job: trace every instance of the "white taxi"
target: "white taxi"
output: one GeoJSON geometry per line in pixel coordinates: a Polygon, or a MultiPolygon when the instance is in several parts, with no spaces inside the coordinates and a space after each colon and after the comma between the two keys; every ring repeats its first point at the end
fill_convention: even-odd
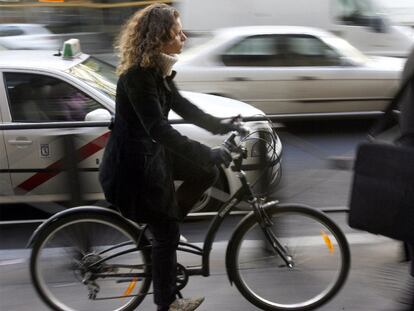
{"type": "MultiPolygon", "coordinates": [[[[54,51],[0,51],[0,203],[33,202],[53,202],[69,200],[69,186],[67,182],[67,175],[62,171],[65,167],[63,141],[64,136],[71,134],[76,135],[72,158],[77,164],[79,170],[83,198],[88,201],[101,200],[103,197],[97,176],[102,154],[110,132],[106,126],[89,126],[97,121],[109,121],[114,112],[114,100],[117,78],[114,67],[90,56],[79,52],[74,54],[72,49],[76,44],[76,39],[73,45],[66,45],[63,55],[54,51]]],[[[181,92],[184,96],[205,111],[218,117],[228,117],[240,114],[244,116],[263,116],[263,112],[247,104],[232,99],[190,92],[181,92]]],[[[226,137],[213,135],[208,132],[191,124],[175,124],[176,129],[187,136],[211,146],[219,145],[226,137]]],[[[216,186],[220,189],[230,193],[236,191],[238,186],[237,179],[229,170],[223,169],[222,175],[216,186]]],[[[245,123],[252,131],[261,129],[270,133],[272,129],[269,121],[254,121],[245,123]]],[[[211,192],[207,192],[198,205],[197,210],[215,207],[217,202],[211,199],[211,192]]],[[[250,149],[246,164],[252,163],[257,160],[257,153],[250,149]]],[[[281,151],[281,144],[278,140],[276,150],[279,157],[281,151]]],[[[170,120],[180,119],[176,114],[170,113],[170,120]]],[[[256,172],[252,170],[248,172],[253,178],[256,172]]],[[[276,169],[278,176],[279,164],[276,169]]]]}

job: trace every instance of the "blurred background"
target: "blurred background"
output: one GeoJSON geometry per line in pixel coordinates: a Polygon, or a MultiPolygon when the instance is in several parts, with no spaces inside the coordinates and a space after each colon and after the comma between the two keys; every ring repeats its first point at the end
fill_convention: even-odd
{"type": "MultiPolygon", "coordinates": [[[[4,25],[0,25],[0,37],[15,36],[39,36],[39,40],[48,39],[57,39],[61,44],[64,40],[74,37],[79,38],[82,43],[82,50],[88,53],[111,52],[113,39],[118,32],[121,24],[138,9],[148,4],[151,1],[113,1],[109,0],[97,1],[57,0],[41,0],[37,1],[23,0],[8,0],[4,1],[0,1],[0,22],[4,25]],[[26,24],[34,24],[37,26],[31,25],[23,25],[26,24]],[[12,24],[23,24],[13,26],[12,24]]],[[[51,40],[48,48],[55,46],[51,40]]],[[[25,49],[30,49],[30,46],[24,46],[25,49]]],[[[15,47],[11,45],[5,48],[15,47]]],[[[171,3],[170,0],[165,3],[171,3]]]]}
{"type": "MultiPolygon", "coordinates": [[[[56,46],[56,39],[61,43],[72,36],[81,39],[83,51],[87,53],[103,53],[113,51],[112,43],[121,26],[132,13],[154,1],[90,0],[40,0],[36,1],[24,0],[0,0],[0,45],[7,49],[14,48],[34,49],[36,45],[32,39],[37,36],[39,40],[50,39],[49,46],[43,43],[41,48],[45,49],[56,46]],[[21,40],[31,40],[32,44],[18,45],[9,43],[7,37],[25,36],[21,40]],[[14,26],[10,24],[23,24],[14,26]]],[[[263,0],[255,2],[242,0],[237,1],[227,0],[220,1],[188,0],[173,1],[158,1],[173,5],[181,11],[184,29],[194,38],[201,33],[221,27],[264,24],[269,25],[283,24],[288,25],[304,24],[300,12],[304,11],[299,2],[293,0],[287,9],[285,1],[275,1],[263,0]]],[[[351,12],[358,11],[361,17],[365,17],[365,25],[374,17],[381,17],[382,23],[410,27],[414,26],[414,2],[409,0],[344,0],[324,1],[314,0],[312,6],[308,8],[310,15],[317,11],[318,19],[323,19],[330,14],[337,16],[337,23],[353,25],[349,18],[345,23],[343,17],[351,12]],[[330,6],[327,11],[322,8],[326,5],[330,6]]],[[[321,28],[341,34],[335,25],[321,28]]],[[[318,26],[313,22],[305,21],[306,26],[318,26]]]]}
{"type": "MultiPolygon", "coordinates": [[[[400,297],[407,274],[407,265],[399,263],[405,256],[400,243],[389,239],[357,232],[348,227],[346,213],[352,176],[349,166],[343,170],[333,164],[340,158],[352,159],[358,144],[365,140],[367,131],[397,90],[405,58],[414,44],[414,0],[183,0],[173,1],[81,0],[0,0],[0,50],[9,50],[13,64],[5,64],[9,71],[16,70],[14,83],[0,83],[0,113],[5,114],[9,107],[7,93],[22,81],[17,79],[26,66],[36,66],[36,61],[15,50],[59,50],[66,39],[78,38],[83,51],[113,65],[119,62],[114,52],[113,42],[123,23],[137,10],[153,2],[163,2],[178,7],[184,29],[189,36],[181,67],[176,79],[181,89],[229,97],[245,102],[271,115],[276,114],[273,124],[283,146],[283,175],[279,184],[271,195],[281,201],[307,204],[327,211],[346,233],[351,245],[354,260],[349,282],[339,296],[321,310],[325,311],[338,310],[366,311],[377,310],[396,310],[393,298],[400,297]],[[217,28],[255,25],[311,26],[326,32],[293,29],[284,47],[295,44],[292,55],[284,55],[291,62],[293,69],[285,61],[276,66],[271,62],[277,51],[270,48],[273,38],[287,33],[284,29],[266,31],[272,35],[271,39],[263,37],[263,28],[257,34],[253,28],[248,35],[234,31],[224,39],[213,40],[205,46],[210,54],[202,54],[201,43],[206,43],[217,28]],[[275,84],[258,85],[260,81],[270,82],[266,73],[273,74],[275,84]],[[269,110],[273,107],[286,107],[284,111],[269,110]],[[222,52],[221,47],[226,47],[227,54],[222,52]]],[[[38,225],[52,214],[68,207],[52,200],[45,202],[26,202],[18,204],[4,195],[0,199],[0,311],[44,310],[44,306],[34,293],[27,272],[28,251],[25,247],[27,240],[38,225]]],[[[197,288],[191,290],[205,293],[208,302],[199,310],[252,310],[250,305],[227,284],[224,266],[217,260],[214,267],[216,273],[209,283],[200,282],[197,288]],[[206,291],[206,287],[214,290],[218,282],[226,284],[226,290],[216,292],[206,291]]],[[[23,134],[4,131],[0,126],[0,174],[21,173],[20,162],[10,170],[8,161],[20,160],[15,156],[5,156],[6,136],[16,140],[23,134]]],[[[194,242],[201,242],[208,222],[194,216],[195,221],[183,224],[183,233],[194,242]]],[[[51,162],[52,147],[43,157],[37,148],[30,154],[20,147],[19,151],[31,161],[36,157],[38,168],[29,161],[30,173],[43,171],[51,162]]],[[[88,72],[96,73],[96,67],[110,73],[111,92],[115,89],[113,67],[93,60],[94,64],[88,72]]],[[[225,225],[224,231],[216,238],[220,241],[227,241],[240,216],[236,216],[225,225]]],[[[62,70],[66,75],[66,82],[76,87],[82,83],[74,74],[69,80],[67,73],[62,70]]],[[[100,156],[90,157],[95,173],[98,169],[100,156]]],[[[44,135],[62,137],[61,128],[44,135]]],[[[98,135],[90,132],[83,143],[92,141],[98,135]]],[[[89,94],[91,98],[104,98],[97,90],[89,94]]],[[[112,103],[113,98],[108,97],[98,103],[112,103]]],[[[2,119],[0,114],[0,122],[13,124],[13,120],[2,119]]],[[[4,180],[11,185],[12,178],[5,176],[4,180]]],[[[90,185],[98,186],[96,178],[90,185]]],[[[40,73],[31,68],[30,74],[40,73]]],[[[225,110],[217,104],[217,111],[225,110]]],[[[240,109],[234,109],[234,114],[240,113],[240,109]]],[[[48,192],[53,187],[45,185],[48,192]]],[[[152,304],[148,298],[148,310],[152,304]]],[[[37,76],[34,81],[42,82],[37,76]]]]}

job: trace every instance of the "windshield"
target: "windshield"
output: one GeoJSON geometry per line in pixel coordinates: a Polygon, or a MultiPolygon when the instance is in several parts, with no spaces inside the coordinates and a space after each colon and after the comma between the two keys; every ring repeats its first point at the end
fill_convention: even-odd
{"type": "Polygon", "coordinates": [[[118,79],[118,77],[115,72],[115,68],[116,67],[92,57],[90,57],[83,62],[74,66],[67,71],[70,74],[82,80],[88,84],[101,92],[105,95],[109,97],[114,100],[116,92],[116,86],[118,79]]]}
{"type": "Polygon", "coordinates": [[[339,13],[340,11],[342,17],[348,17],[357,15],[360,16],[374,16],[381,12],[380,11],[378,7],[374,5],[373,1],[367,0],[338,0],[339,8],[339,13]]]}

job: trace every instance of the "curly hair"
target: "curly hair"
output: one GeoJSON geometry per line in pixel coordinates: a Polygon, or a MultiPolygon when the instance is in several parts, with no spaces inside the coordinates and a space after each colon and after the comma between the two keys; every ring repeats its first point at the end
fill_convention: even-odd
{"type": "Polygon", "coordinates": [[[171,30],[179,16],[179,12],[171,6],[164,4],[156,3],[136,12],[123,26],[121,31],[116,41],[115,48],[118,52],[120,59],[120,63],[117,68],[117,73],[119,76],[135,65],[139,65],[144,68],[157,67],[157,59],[161,51],[162,45],[172,40],[172,35],[171,30]]]}

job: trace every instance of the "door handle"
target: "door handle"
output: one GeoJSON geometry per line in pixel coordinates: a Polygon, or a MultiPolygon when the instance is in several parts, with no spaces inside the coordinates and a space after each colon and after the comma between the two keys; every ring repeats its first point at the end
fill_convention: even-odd
{"type": "Polygon", "coordinates": [[[228,79],[228,80],[238,82],[247,81],[251,80],[245,77],[231,77],[229,78],[228,79]]]}
{"type": "Polygon", "coordinates": [[[318,78],[314,76],[300,76],[296,78],[298,79],[297,80],[305,81],[318,80],[318,78]]]}
{"type": "Polygon", "coordinates": [[[33,143],[33,141],[24,139],[18,139],[14,140],[8,140],[8,143],[12,145],[29,145],[33,143]]]}

